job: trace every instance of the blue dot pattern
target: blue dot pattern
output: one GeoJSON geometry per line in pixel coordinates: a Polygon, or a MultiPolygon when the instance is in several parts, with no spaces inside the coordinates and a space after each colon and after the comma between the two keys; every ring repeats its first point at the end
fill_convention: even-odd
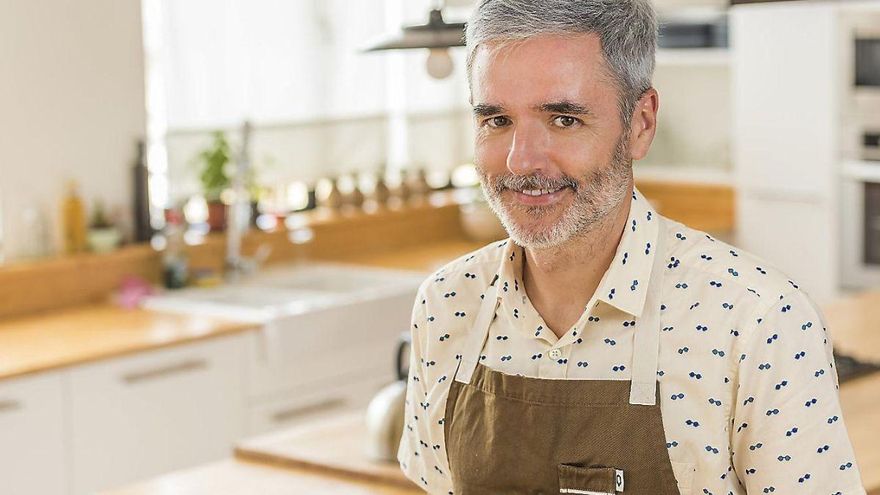
{"type": "Polygon", "coordinates": [[[527,297],[520,273],[525,252],[509,240],[494,243],[453,261],[425,280],[419,289],[412,316],[412,345],[405,411],[405,425],[397,459],[405,475],[431,494],[453,494],[443,433],[445,403],[456,365],[488,285],[495,284],[502,299],[479,362],[502,373],[546,379],[628,380],[631,374],[633,333],[638,332],[658,235],[665,236],[665,277],[661,292],[661,334],[658,376],[666,445],[682,493],[718,494],[865,494],[841,412],[831,339],[811,298],[792,280],[762,259],[682,224],[668,220],[666,230],[660,233],[657,214],[638,190],[634,188],[629,217],[613,261],[579,320],[560,337],[548,328],[527,297]]]}

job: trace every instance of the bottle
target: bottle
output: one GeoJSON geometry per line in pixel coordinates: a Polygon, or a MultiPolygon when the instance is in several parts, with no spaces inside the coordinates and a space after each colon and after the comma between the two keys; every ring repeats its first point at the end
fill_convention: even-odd
{"type": "Polygon", "coordinates": [[[135,163],[133,172],[134,180],[134,242],[147,242],[152,238],[153,232],[150,219],[149,192],[149,173],[146,161],[146,155],[145,144],[143,140],[139,140],[137,144],[137,159],[135,163]]]}
{"type": "Polygon", "coordinates": [[[424,197],[432,190],[427,179],[427,172],[425,168],[419,168],[415,173],[415,177],[411,179],[411,188],[413,196],[424,197]]]}
{"type": "Polygon", "coordinates": [[[338,209],[343,203],[343,196],[341,192],[338,188],[338,183],[337,185],[338,178],[334,176],[329,178],[329,190],[323,198],[319,201],[319,205],[331,209],[338,209]]]}
{"type": "Polygon", "coordinates": [[[84,205],[78,191],[78,186],[76,182],[71,180],[67,185],[67,192],[65,197],[62,202],[62,209],[61,216],[62,220],[63,248],[64,253],[69,254],[77,253],[85,251],[87,243],[87,235],[86,214],[84,205]]]}
{"type": "Polygon", "coordinates": [[[374,200],[378,205],[382,206],[386,205],[391,195],[390,190],[386,182],[385,167],[383,166],[377,175],[375,187],[372,195],[374,200]]]}

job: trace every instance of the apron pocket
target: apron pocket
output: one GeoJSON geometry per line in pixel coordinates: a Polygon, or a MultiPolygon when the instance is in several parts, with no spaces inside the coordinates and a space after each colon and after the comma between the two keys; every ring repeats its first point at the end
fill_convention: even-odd
{"type": "Polygon", "coordinates": [[[694,475],[696,468],[694,463],[678,462],[671,462],[673,471],[678,485],[680,494],[683,495],[690,495],[692,492],[692,484],[694,475]]]}
{"type": "Polygon", "coordinates": [[[558,464],[558,471],[560,494],[599,495],[613,495],[623,490],[623,471],[612,467],[600,466],[591,466],[587,467],[570,464],[558,464]]]}

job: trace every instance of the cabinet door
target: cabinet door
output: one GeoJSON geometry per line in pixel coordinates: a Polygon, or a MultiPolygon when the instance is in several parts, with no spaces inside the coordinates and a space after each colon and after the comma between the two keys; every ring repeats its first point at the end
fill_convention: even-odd
{"type": "Polygon", "coordinates": [[[64,452],[63,401],[61,376],[57,372],[18,379],[0,381],[0,493],[46,495],[67,494],[67,477],[64,452]]]}
{"type": "Polygon", "coordinates": [[[243,411],[241,391],[241,336],[215,339],[165,350],[154,351],[80,367],[70,371],[73,484],[75,494],[91,493],[169,471],[227,457],[243,426],[243,411]]]}

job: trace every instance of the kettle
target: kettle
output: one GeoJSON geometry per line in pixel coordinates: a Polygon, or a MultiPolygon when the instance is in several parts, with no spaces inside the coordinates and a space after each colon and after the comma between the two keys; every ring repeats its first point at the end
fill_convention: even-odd
{"type": "Polygon", "coordinates": [[[409,360],[403,358],[408,354],[411,344],[411,333],[407,331],[401,334],[397,343],[395,366],[397,381],[382,388],[373,398],[367,407],[366,418],[367,435],[366,450],[368,458],[375,461],[396,461],[399,446],[405,423],[404,414],[407,382],[409,370],[409,366],[403,367],[409,360]]]}

